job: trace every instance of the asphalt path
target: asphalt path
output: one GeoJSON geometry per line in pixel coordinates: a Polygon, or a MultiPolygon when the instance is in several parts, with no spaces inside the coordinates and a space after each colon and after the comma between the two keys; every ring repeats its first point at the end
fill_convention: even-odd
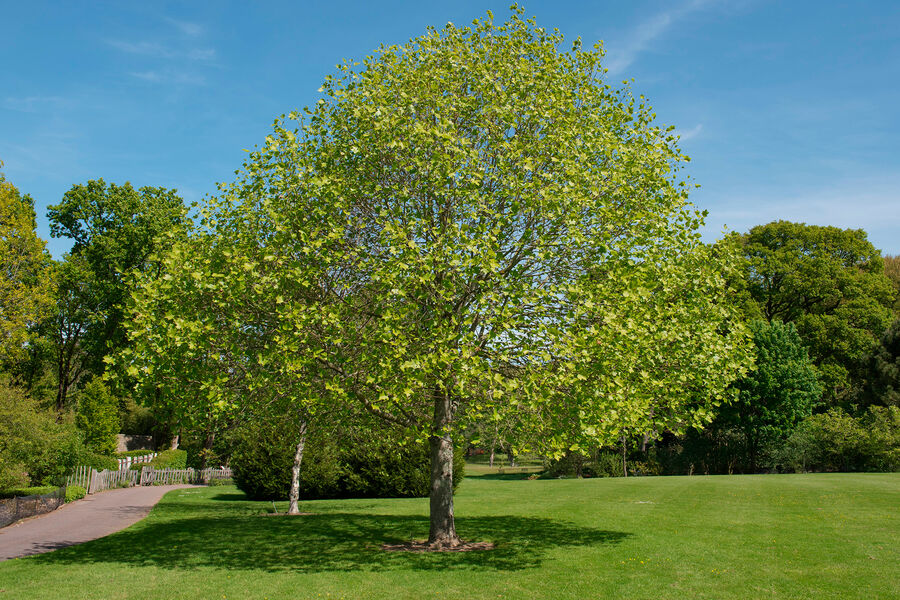
{"type": "Polygon", "coordinates": [[[91,495],[46,514],[26,519],[0,529],[0,561],[46,552],[100,538],[123,529],[144,518],[166,492],[176,489],[195,487],[188,485],[168,485],[164,486],[142,486],[111,490],[91,495]]]}

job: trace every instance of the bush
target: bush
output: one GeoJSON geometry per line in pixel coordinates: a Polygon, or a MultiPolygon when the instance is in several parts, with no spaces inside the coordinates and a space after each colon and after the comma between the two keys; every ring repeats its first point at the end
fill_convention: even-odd
{"type": "Polygon", "coordinates": [[[0,464],[0,488],[6,488],[56,483],[75,466],[82,445],[80,435],[69,418],[57,423],[57,414],[40,406],[37,402],[26,396],[19,390],[8,385],[5,380],[0,379],[0,464]]]}
{"type": "Polygon", "coordinates": [[[187,452],[179,449],[172,449],[161,452],[154,458],[150,462],[145,464],[156,469],[185,469],[187,461],[187,452]]]}
{"type": "Polygon", "coordinates": [[[115,453],[117,458],[123,458],[143,456],[149,455],[154,453],[154,451],[145,449],[138,449],[140,450],[135,450],[115,453]]]}
{"type": "Polygon", "coordinates": [[[78,460],[78,466],[86,466],[98,471],[109,470],[113,471],[118,470],[118,461],[113,457],[92,452],[85,449],[79,453],[78,460]]]}
{"type": "Polygon", "coordinates": [[[53,492],[59,488],[51,485],[49,486],[42,486],[24,487],[8,489],[0,491],[0,498],[8,498],[47,494],[53,492]]]}
{"type": "Polygon", "coordinates": [[[873,406],[859,418],[855,418],[838,408],[831,409],[826,413],[812,416],[802,422],[776,455],[776,461],[782,470],[801,472],[806,471],[900,471],[900,408],[873,406]]]}
{"type": "Polygon", "coordinates": [[[211,487],[225,486],[234,485],[234,480],[230,478],[220,478],[218,479],[210,479],[207,483],[208,486],[211,487]]]}
{"type": "Polygon", "coordinates": [[[85,497],[87,493],[84,487],[75,485],[71,485],[66,487],[65,498],[65,502],[67,503],[75,501],[85,497]]]}
{"type": "MultiPolygon", "coordinates": [[[[411,443],[401,446],[395,441],[375,439],[364,431],[345,429],[338,433],[330,431],[311,431],[306,443],[300,474],[300,499],[363,497],[426,497],[430,488],[430,456],[427,443],[411,443]]],[[[274,426],[270,425],[245,428],[235,433],[232,439],[234,450],[231,461],[235,484],[252,499],[278,500],[288,498],[297,432],[290,425],[274,426]]],[[[464,470],[463,450],[459,448],[454,454],[454,488],[460,483],[464,470]]]]}

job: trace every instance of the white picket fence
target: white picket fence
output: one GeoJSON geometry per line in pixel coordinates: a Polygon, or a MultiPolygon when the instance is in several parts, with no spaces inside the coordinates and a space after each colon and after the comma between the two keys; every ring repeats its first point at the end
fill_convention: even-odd
{"type": "Polygon", "coordinates": [[[147,463],[157,456],[156,452],[148,454],[135,456],[130,456],[118,459],[118,464],[119,470],[124,470],[129,469],[132,464],[136,464],[147,463]]]}
{"type": "Polygon", "coordinates": [[[130,487],[136,485],[195,484],[207,484],[210,480],[232,478],[232,472],[230,468],[210,468],[199,470],[191,469],[157,469],[147,466],[143,467],[140,472],[133,470],[120,470],[116,471],[104,470],[99,472],[89,467],[82,466],[76,468],[67,479],[66,485],[76,485],[82,487],[90,494],[119,487],[130,487]]]}

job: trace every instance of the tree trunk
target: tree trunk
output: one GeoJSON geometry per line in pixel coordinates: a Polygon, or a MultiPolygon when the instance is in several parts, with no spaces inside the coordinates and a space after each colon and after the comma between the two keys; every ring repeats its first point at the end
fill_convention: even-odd
{"type": "Polygon", "coordinates": [[[448,394],[443,392],[436,395],[432,433],[430,440],[431,460],[430,517],[429,545],[433,550],[456,546],[460,544],[455,528],[453,505],[452,475],[453,471],[453,450],[450,427],[452,417],[451,401],[448,394]]]}
{"type": "Polygon", "coordinates": [[[623,476],[627,478],[627,469],[626,454],[627,450],[626,443],[626,437],[624,434],[622,437],[622,454],[623,476]]]}
{"type": "Polygon", "coordinates": [[[509,465],[511,467],[516,467],[516,463],[515,461],[516,457],[514,449],[511,443],[507,447],[508,451],[507,453],[509,465]]]}
{"type": "Polygon", "coordinates": [[[204,443],[203,449],[200,454],[201,454],[201,463],[200,468],[205,470],[208,466],[209,456],[211,453],[214,442],[215,436],[215,432],[211,430],[207,433],[204,443]]]}
{"type": "Polygon", "coordinates": [[[306,438],[307,422],[303,421],[300,427],[299,439],[296,448],[292,472],[292,479],[289,497],[289,507],[288,514],[293,515],[299,514],[299,508],[298,504],[299,496],[299,478],[306,438]]]}

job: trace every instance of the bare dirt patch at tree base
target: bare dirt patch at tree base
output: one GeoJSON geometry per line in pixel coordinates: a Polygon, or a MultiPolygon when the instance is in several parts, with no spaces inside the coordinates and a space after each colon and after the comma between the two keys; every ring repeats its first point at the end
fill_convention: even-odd
{"type": "Polygon", "coordinates": [[[381,549],[385,551],[400,551],[421,553],[430,552],[465,552],[474,551],[491,550],[495,548],[495,544],[491,542],[461,542],[454,546],[435,546],[426,541],[413,541],[409,542],[396,544],[382,544],[381,549]]]}

